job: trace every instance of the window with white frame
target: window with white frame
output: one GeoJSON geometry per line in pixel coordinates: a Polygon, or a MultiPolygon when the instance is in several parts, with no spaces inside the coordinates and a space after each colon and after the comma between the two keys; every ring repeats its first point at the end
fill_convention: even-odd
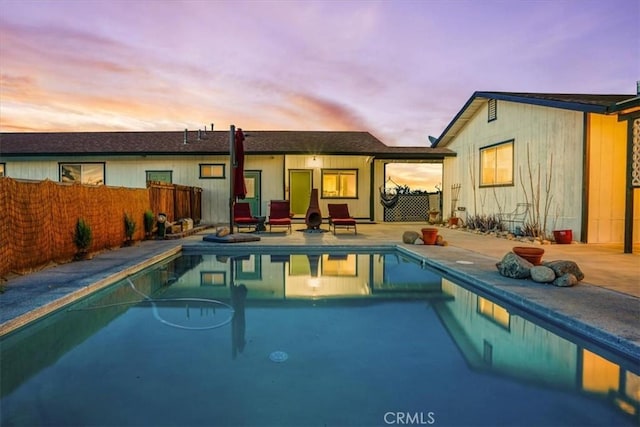
{"type": "Polygon", "coordinates": [[[225,164],[199,164],[199,178],[204,179],[221,179],[225,178],[225,164]]]}
{"type": "Polygon", "coordinates": [[[513,146],[514,140],[504,142],[480,149],[480,186],[490,186],[513,185],[514,181],[513,176],[513,146]]]}
{"type": "Polygon", "coordinates": [[[105,185],[105,163],[59,163],[59,172],[60,182],[78,183],[96,185],[105,185]]]}
{"type": "Polygon", "coordinates": [[[349,169],[345,170],[339,169],[322,169],[321,190],[322,198],[357,198],[357,183],[358,173],[357,169],[349,169]]]}

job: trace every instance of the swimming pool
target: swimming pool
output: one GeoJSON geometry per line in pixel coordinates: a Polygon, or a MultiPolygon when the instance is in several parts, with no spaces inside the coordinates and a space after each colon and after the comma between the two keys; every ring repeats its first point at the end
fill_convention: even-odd
{"type": "Polygon", "coordinates": [[[281,253],[185,253],[151,267],[2,339],[2,425],[399,425],[406,424],[461,425],[637,425],[640,387],[638,364],[534,320],[514,308],[426,268],[419,261],[394,251],[296,252],[281,253]]]}

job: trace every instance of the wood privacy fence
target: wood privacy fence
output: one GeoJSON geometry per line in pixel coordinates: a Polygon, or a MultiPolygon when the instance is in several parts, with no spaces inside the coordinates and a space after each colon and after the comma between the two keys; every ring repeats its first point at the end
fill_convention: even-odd
{"type": "Polygon", "coordinates": [[[168,221],[172,222],[178,219],[185,218],[192,218],[195,224],[199,224],[202,218],[201,211],[201,203],[202,189],[198,187],[194,187],[156,182],[149,182],[148,185],[150,201],[154,213],[166,213],[168,221]]]}
{"type": "Polygon", "coordinates": [[[69,262],[78,251],[72,240],[78,219],[83,218],[92,229],[93,239],[89,252],[122,246],[125,239],[124,214],[129,215],[137,224],[133,239],[138,240],[144,239],[144,212],[151,210],[156,215],[161,212],[167,213],[169,221],[190,216],[197,223],[201,218],[200,200],[201,189],[172,185],[162,185],[162,197],[154,198],[155,185],[145,189],[67,184],[50,181],[24,181],[0,177],[0,278],[10,272],[25,273],[51,262],[69,262]],[[197,219],[192,217],[192,213],[197,214],[197,219]]]}

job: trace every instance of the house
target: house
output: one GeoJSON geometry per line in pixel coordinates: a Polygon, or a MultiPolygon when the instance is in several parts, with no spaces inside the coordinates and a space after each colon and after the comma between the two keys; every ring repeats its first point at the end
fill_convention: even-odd
{"type": "Polygon", "coordinates": [[[462,207],[466,216],[513,213],[519,204],[533,204],[528,211],[528,222],[536,216],[547,233],[559,229],[572,230],[574,240],[590,243],[624,243],[624,252],[632,252],[632,245],[640,243],[640,99],[637,95],[589,95],[493,92],[475,92],[445,129],[433,147],[450,149],[458,155],[444,158],[443,174],[444,206],[451,206],[453,212],[462,207]],[[458,185],[457,203],[447,190],[458,185]]]}
{"type": "MultiPolygon", "coordinates": [[[[88,132],[66,133],[0,133],[0,175],[23,179],[63,181],[137,188],[145,188],[148,181],[160,181],[202,188],[202,221],[209,223],[228,223],[230,211],[230,131],[188,131],[180,132],[88,132]]],[[[384,217],[384,209],[378,201],[378,188],[385,183],[385,165],[394,162],[430,162],[442,163],[444,158],[455,154],[446,148],[387,146],[368,132],[279,131],[245,131],[245,181],[248,193],[245,201],[250,202],[253,215],[268,215],[269,200],[289,199],[294,214],[305,216],[312,187],[319,190],[321,212],[326,216],[328,202],[348,202],[350,214],[359,219],[381,221],[384,217]]]]}

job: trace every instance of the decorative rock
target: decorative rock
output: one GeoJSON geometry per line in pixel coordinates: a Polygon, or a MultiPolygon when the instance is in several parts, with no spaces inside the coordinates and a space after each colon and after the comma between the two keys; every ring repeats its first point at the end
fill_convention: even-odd
{"type": "Polygon", "coordinates": [[[567,273],[560,276],[553,281],[552,284],[559,287],[570,287],[576,285],[578,282],[578,280],[575,275],[574,275],[570,273],[567,273]]]}
{"type": "Polygon", "coordinates": [[[584,275],[583,273],[575,262],[566,260],[553,260],[555,261],[546,262],[542,264],[552,269],[555,273],[558,278],[566,273],[571,273],[579,281],[584,279],[584,275]]]}
{"type": "Polygon", "coordinates": [[[548,283],[552,282],[556,279],[556,275],[554,271],[550,268],[545,266],[535,266],[530,269],[530,274],[533,281],[541,283],[548,283]]]}
{"type": "Polygon", "coordinates": [[[226,236],[230,234],[230,229],[227,227],[220,227],[216,229],[216,236],[218,237],[222,237],[226,236]]]}
{"type": "Polygon", "coordinates": [[[413,244],[419,236],[418,232],[412,231],[407,231],[403,233],[403,235],[402,239],[403,243],[413,244]]]}
{"type": "Polygon", "coordinates": [[[502,276],[521,279],[530,277],[530,270],[533,266],[533,264],[511,252],[510,252],[505,255],[501,261],[496,264],[499,272],[502,276]]]}
{"type": "Polygon", "coordinates": [[[424,245],[424,240],[423,242],[422,238],[418,237],[413,243],[415,245],[424,245]]]}
{"type": "Polygon", "coordinates": [[[444,240],[443,236],[441,235],[437,235],[436,240],[436,245],[441,245],[444,240]]]}

